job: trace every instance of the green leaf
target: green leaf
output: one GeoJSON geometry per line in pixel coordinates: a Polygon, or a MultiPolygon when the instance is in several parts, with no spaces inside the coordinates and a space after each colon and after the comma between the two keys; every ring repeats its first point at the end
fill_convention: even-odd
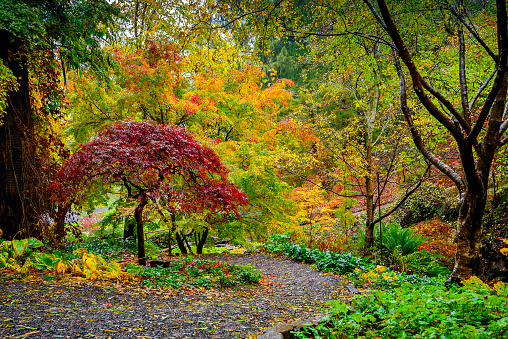
{"type": "Polygon", "coordinates": [[[17,257],[21,257],[24,253],[26,249],[28,244],[28,240],[27,239],[23,239],[21,240],[14,240],[13,239],[12,244],[14,251],[14,252],[17,257]]]}
{"type": "MultiPolygon", "coordinates": [[[[35,258],[38,263],[43,266],[43,270],[48,268],[53,269],[60,260],[60,258],[56,258],[49,254],[43,253],[38,253],[35,258]]],[[[35,267],[39,268],[38,266],[35,267]]]]}
{"type": "Polygon", "coordinates": [[[37,248],[42,246],[43,244],[42,242],[35,238],[29,238],[28,241],[28,246],[31,248],[37,248]]]}

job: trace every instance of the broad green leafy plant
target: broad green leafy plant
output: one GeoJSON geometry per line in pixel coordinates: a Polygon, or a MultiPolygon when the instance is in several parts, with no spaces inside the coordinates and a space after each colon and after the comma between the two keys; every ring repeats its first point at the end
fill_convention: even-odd
{"type": "Polygon", "coordinates": [[[29,268],[34,266],[34,250],[42,246],[42,242],[34,238],[20,240],[4,241],[0,243],[0,269],[10,269],[21,273],[27,272],[29,268]]]}
{"type": "Polygon", "coordinates": [[[120,264],[113,261],[109,263],[101,257],[90,253],[85,249],[78,249],[74,251],[72,255],[65,255],[59,251],[54,251],[51,253],[43,252],[37,249],[43,246],[42,242],[34,238],[30,238],[21,240],[3,241],[0,245],[0,270],[21,274],[26,274],[32,271],[48,271],[61,276],[67,276],[68,278],[82,280],[94,280],[98,279],[105,280],[124,281],[138,278],[124,271],[120,264]]]}
{"type": "Polygon", "coordinates": [[[306,328],[295,336],[300,338],[407,338],[506,338],[508,334],[508,303],[506,285],[498,282],[493,289],[477,288],[476,281],[461,288],[453,287],[448,291],[442,286],[421,286],[417,287],[408,284],[393,291],[374,291],[370,294],[354,297],[351,303],[352,309],[339,301],[333,301],[329,302],[334,308],[333,314],[324,319],[318,326],[306,328]]]}

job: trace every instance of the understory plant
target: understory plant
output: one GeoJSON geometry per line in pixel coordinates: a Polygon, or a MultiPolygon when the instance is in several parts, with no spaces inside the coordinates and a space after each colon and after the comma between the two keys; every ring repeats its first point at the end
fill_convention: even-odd
{"type": "MultiPolygon", "coordinates": [[[[84,248],[76,244],[68,247],[64,253],[57,250],[51,251],[44,250],[42,242],[34,238],[20,240],[6,241],[0,242],[0,271],[7,274],[26,275],[36,272],[45,273],[44,279],[51,279],[62,278],[72,280],[94,280],[124,282],[133,280],[150,287],[166,287],[177,288],[199,286],[210,288],[229,286],[240,284],[257,284],[261,278],[260,272],[250,265],[238,265],[208,260],[200,260],[184,257],[172,259],[168,268],[154,267],[145,267],[132,263],[122,264],[118,262],[105,260],[99,253],[110,255],[113,250],[126,250],[119,248],[114,248],[107,242],[101,241],[88,243],[84,248]]],[[[126,253],[116,252],[122,254],[126,253]]]]}
{"type": "MultiPolygon", "coordinates": [[[[490,286],[475,276],[462,281],[462,287],[452,285],[448,288],[441,284],[433,284],[431,280],[425,283],[416,284],[408,280],[403,283],[400,275],[384,267],[379,266],[369,271],[354,270],[359,278],[366,280],[380,280],[392,285],[387,290],[375,289],[371,293],[353,297],[349,306],[339,300],[327,302],[333,309],[318,325],[305,327],[299,332],[295,333],[295,338],[385,338],[389,339],[408,338],[464,338],[495,339],[508,338],[508,284],[498,281],[490,286]]],[[[501,248],[501,253],[508,256],[508,248],[501,248]]],[[[499,239],[507,244],[508,239],[499,239]]]]}
{"type": "Polygon", "coordinates": [[[368,259],[354,256],[349,252],[339,253],[327,251],[322,252],[318,249],[311,249],[304,245],[294,244],[289,241],[289,236],[285,235],[276,234],[271,236],[265,244],[265,248],[269,253],[283,254],[295,260],[302,261],[314,264],[318,269],[339,274],[345,274],[353,272],[357,268],[365,269],[368,265],[366,260],[368,259]]]}
{"type": "Polygon", "coordinates": [[[277,234],[271,236],[265,245],[265,249],[270,253],[283,254],[294,260],[302,261],[310,263],[320,270],[348,276],[357,286],[362,287],[367,286],[381,288],[391,288],[398,287],[405,283],[429,285],[439,285],[444,283],[444,278],[436,273],[432,278],[423,274],[409,274],[405,272],[399,272],[388,268],[384,266],[377,266],[367,261],[369,258],[356,257],[350,252],[339,253],[327,251],[322,252],[317,249],[311,249],[303,245],[296,244],[292,244],[288,236],[277,234]]]}
{"type": "Polygon", "coordinates": [[[417,250],[419,245],[424,241],[431,238],[423,238],[416,234],[414,232],[411,228],[401,228],[400,224],[391,224],[383,228],[382,237],[378,236],[377,239],[382,242],[382,245],[388,252],[391,256],[396,250],[401,254],[406,255],[413,253],[417,250]]]}
{"type": "Polygon", "coordinates": [[[162,287],[183,288],[187,287],[200,286],[207,289],[212,288],[233,286],[239,284],[257,284],[261,278],[260,272],[250,265],[236,265],[217,261],[205,260],[198,260],[184,257],[172,258],[169,263],[169,267],[164,268],[158,267],[149,267],[143,268],[136,265],[130,265],[127,270],[136,273],[140,275],[142,284],[153,288],[162,287]]]}
{"type": "Polygon", "coordinates": [[[111,259],[117,258],[127,253],[133,253],[137,250],[136,243],[128,240],[124,241],[123,240],[115,241],[114,239],[110,239],[92,238],[91,240],[83,242],[70,243],[63,249],[64,253],[70,254],[74,251],[82,248],[93,254],[98,255],[108,260],[113,260],[111,259]]]}
{"type": "Polygon", "coordinates": [[[30,238],[21,240],[3,241],[0,245],[0,269],[17,274],[27,274],[34,271],[48,272],[51,277],[60,276],[64,276],[71,279],[104,280],[123,281],[137,278],[129,274],[116,262],[109,262],[100,256],[90,253],[84,248],[77,249],[70,253],[65,253],[55,250],[50,252],[42,250],[43,245],[42,242],[34,238],[30,238]]]}
{"type": "Polygon", "coordinates": [[[397,289],[388,291],[378,290],[373,290],[371,294],[356,296],[351,300],[351,308],[339,301],[332,301],[327,304],[333,305],[333,312],[322,320],[318,326],[305,328],[300,332],[295,334],[297,338],[424,338],[491,338],[495,339],[508,338],[508,286],[500,281],[491,288],[475,279],[471,282],[465,281],[464,287],[453,286],[448,290],[442,286],[405,284],[397,289]]]}
{"type": "Polygon", "coordinates": [[[454,227],[449,224],[436,219],[430,219],[417,224],[412,227],[415,233],[429,240],[426,240],[419,245],[418,250],[423,251],[430,252],[433,254],[439,255],[439,260],[445,267],[452,268],[455,254],[455,245],[454,240],[456,236],[456,231],[454,227]]]}

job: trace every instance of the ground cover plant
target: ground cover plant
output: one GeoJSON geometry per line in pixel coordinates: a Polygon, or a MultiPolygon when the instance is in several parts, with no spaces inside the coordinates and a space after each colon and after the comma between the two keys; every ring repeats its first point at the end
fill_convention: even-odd
{"type": "Polygon", "coordinates": [[[132,264],[127,267],[128,272],[135,272],[140,275],[141,283],[146,286],[151,287],[169,287],[176,288],[200,286],[207,289],[213,288],[233,286],[237,284],[251,284],[258,283],[261,278],[261,274],[249,265],[236,265],[208,260],[201,260],[193,258],[180,257],[176,257],[171,259],[167,268],[157,267],[147,267],[143,269],[138,266],[132,264]]]}
{"type": "Polygon", "coordinates": [[[135,249],[111,244],[103,240],[92,241],[85,244],[79,244],[69,245],[65,251],[54,250],[50,251],[45,249],[42,242],[34,238],[20,240],[4,241],[0,242],[0,270],[6,276],[14,276],[40,278],[47,280],[63,279],[68,280],[108,281],[119,283],[134,281],[143,286],[180,289],[200,286],[208,289],[213,288],[232,286],[239,284],[257,284],[261,278],[261,274],[250,265],[237,265],[184,257],[173,257],[168,268],[154,267],[145,267],[135,264],[135,249]],[[109,259],[105,259],[101,254],[105,254],[109,259]],[[113,256],[120,260],[112,260],[113,256]]]}
{"type": "Polygon", "coordinates": [[[329,302],[334,307],[333,314],[329,316],[316,327],[308,327],[295,335],[299,338],[403,338],[506,338],[508,334],[508,312],[507,285],[499,281],[492,289],[475,289],[468,286],[459,288],[454,286],[447,290],[444,286],[418,285],[406,284],[392,291],[373,290],[371,294],[357,296],[352,299],[350,308],[339,301],[329,302]]]}
{"type": "MultiPolygon", "coordinates": [[[[475,276],[461,282],[463,286],[446,285],[444,275],[437,277],[425,276],[425,269],[418,274],[408,274],[366,262],[364,258],[356,258],[350,253],[342,253],[324,252],[301,245],[290,243],[290,237],[286,235],[273,235],[265,245],[267,252],[282,254],[294,259],[313,263],[316,268],[344,274],[358,286],[370,289],[368,293],[353,297],[349,305],[340,300],[327,302],[334,309],[318,325],[305,327],[302,331],[294,333],[297,338],[349,338],[353,337],[366,338],[508,338],[508,284],[498,281],[488,285],[475,276]]],[[[413,255],[423,256],[416,249],[421,240],[407,257],[413,255]]],[[[508,250],[503,248],[500,253],[507,255],[508,250]]],[[[501,238],[507,245],[508,240],[501,238]]]]}
{"type": "Polygon", "coordinates": [[[136,279],[137,277],[124,270],[118,262],[112,261],[107,261],[102,257],[89,252],[84,248],[75,249],[72,253],[64,253],[58,250],[46,251],[43,247],[43,243],[34,238],[20,240],[4,241],[0,244],[0,268],[7,274],[18,274],[25,275],[35,271],[39,271],[47,278],[53,279],[55,276],[66,277],[70,279],[87,280],[94,280],[98,279],[102,280],[123,281],[136,279]]]}
{"type": "Polygon", "coordinates": [[[89,239],[89,241],[77,242],[67,244],[64,249],[63,252],[71,254],[70,253],[81,248],[86,249],[90,253],[94,254],[99,255],[108,260],[112,260],[114,259],[119,260],[124,256],[132,254],[137,248],[135,243],[130,241],[116,241],[108,239],[94,238],[89,239]]]}
{"type": "MultiPolygon", "coordinates": [[[[275,234],[271,236],[265,244],[265,249],[270,253],[281,254],[285,255],[294,260],[310,263],[319,270],[347,276],[353,282],[360,287],[378,288],[383,289],[392,288],[401,286],[405,283],[429,285],[440,285],[444,283],[444,276],[427,276],[424,274],[410,274],[393,270],[385,266],[375,264],[368,262],[369,258],[355,256],[350,252],[337,253],[337,252],[326,251],[322,252],[317,249],[312,249],[304,245],[291,243],[288,235],[275,234]]],[[[428,264],[422,262],[422,267],[421,271],[425,272],[428,264]]]]}

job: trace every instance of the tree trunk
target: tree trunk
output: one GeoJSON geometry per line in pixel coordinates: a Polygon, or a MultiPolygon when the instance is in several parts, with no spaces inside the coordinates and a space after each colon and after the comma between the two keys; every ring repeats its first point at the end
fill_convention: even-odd
{"type": "Polygon", "coordinates": [[[144,207],[148,204],[148,198],[146,195],[142,195],[141,200],[138,206],[136,207],[134,216],[136,221],[137,227],[138,251],[138,261],[139,265],[145,266],[146,264],[145,250],[144,239],[143,224],[143,220],[142,215],[144,207]]]}
{"type": "Polygon", "coordinates": [[[202,254],[202,251],[207,239],[208,231],[209,231],[208,228],[205,228],[205,229],[202,233],[196,232],[197,236],[198,236],[199,240],[196,245],[197,245],[197,249],[196,250],[197,254],[202,254]]]}
{"type": "Polygon", "coordinates": [[[460,283],[461,280],[469,278],[472,274],[479,277],[483,277],[483,265],[480,251],[482,244],[482,234],[483,230],[482,219],[484,213],[486,200],[486,194],[479,192],[475,192],[471,189],[467,189],[464,195],[463,202],[460,210],[456,240],[456,251],[454,268],[448,280],[454,283],[460,283]]]}
{"type": "Polygon", "coordinates": [[[172,255],[172,242],[173,234],[176,230],[176,223],[175,225],[176,219],[176,215],[173,213],[170,214],[171,218],[171,225],[172,226],[168,227],[169,245],[169,255],[172,255]]]}
{"type": "Polygon", "coordinates": [[[66,236],[67,231],[66,233],[65,226],[66,216],[71,209],[71,205],[70,204],[67,204],[59,206],[58,210],[56,214],[57,218],[56,219],[55,232],[57,239],[61,239],[66,236]]]}
{"type": "Polygon", "coordinates": [[[183,234],[181,238],[179,231],[175,233],[175,239],[176,237],[177,244],[180,250],[181,254],[187,254],[187,249],[184,242],[183,236],[183,234]]]}
{"type": "Polygon", "coordinates": [[[25,222],[24,190],[23,173],[23,144],[27,134],[32,132],[32,124],[30,99],[29,80],[24,58],[16,55],[22,46],[21,42],[6,31],[0,30],[0,61],[9,68],[18,80],[19,86],[17,91],[8,93],[6,110],[0,135],[0,225],[2,229],[4,238],[11,239],[17,236],[22,236],[22,227],[25,222]]]}
{"type": "Polygon", "coordinates": [[[366,255],[369,253],[374,246],[374,229],[373,216],[374,212],[373,203],[372,181],[370,178],[366,178],[366,211],[367,213],[365,229],[365,237],[363,253],[366,255]]]}
{"type": "Polygon", "coordinates": [[[363,253],[365,255],[369,254],[374,245],[374,222],[373,224],[374,216],[374,196],[372,182],[372,142],[371,133],[367,133],[366,148],[367,153],[366,157],[367,167],[367,176],[365,177],[366,195],[366,210],[367,216],[365,230],[365,237],[363,253]]]}

